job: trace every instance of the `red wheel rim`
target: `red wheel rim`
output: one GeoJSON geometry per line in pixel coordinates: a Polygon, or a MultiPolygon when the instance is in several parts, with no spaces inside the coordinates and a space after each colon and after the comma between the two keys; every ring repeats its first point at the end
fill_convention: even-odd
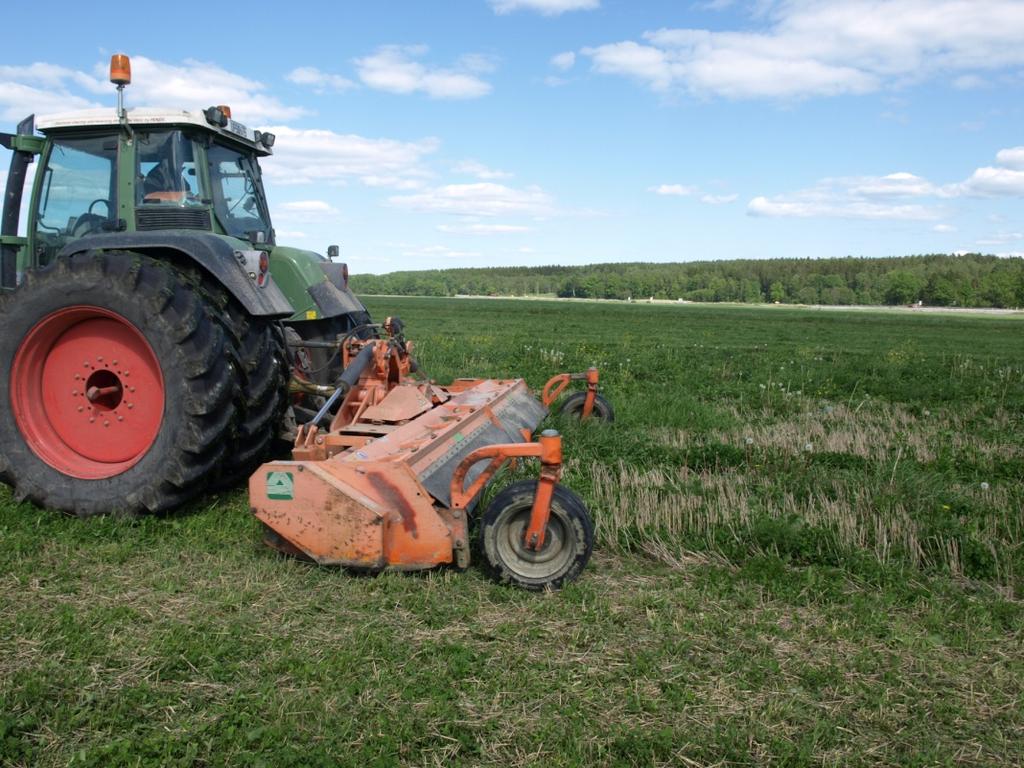
{"type": "Polygon", "coordinates": [[[154,443],[163,420],[165,396],[162,372],[153,349],[137,327],[120,315],[109,310],[90,306],[74,306],[54,312],[37,323],[22,341],[14,357],[10,375],[11,406],[18,427],[29,448],[47,464],[66,475],[84,479],[103,479],[118,475],[137,463],[154,443]]]}

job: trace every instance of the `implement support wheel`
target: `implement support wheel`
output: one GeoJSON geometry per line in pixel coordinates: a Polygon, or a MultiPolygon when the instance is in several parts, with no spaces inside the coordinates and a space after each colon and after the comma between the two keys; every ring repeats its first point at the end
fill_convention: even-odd
{"type": "Polygon", "coordinates": [[[552,498],[550,518],[542,547],[537,551],[527,548],[524,542],[524,535],[529,524],[537,483],[536,479],[513,483],[497,495],[481,517],[479,529],[479,546],[492,576],[501,583],[509,583],[530,590],[557,589],[578,577],[589,559],[593,548],[594,530],[589,514],[582,500],[566,487],[556,484],[552,498]]]}
{"type": "MultiPolygon", "coordinates": [[[[563,416],[573,417],[581,420],[587,393],[583,391],[571,393],[564,401],[559,411],[563,416]]],[[[610,423],[614,421],[614,411],[610,402],[597,392],[591,414],[591,418],[610,423]]]]}

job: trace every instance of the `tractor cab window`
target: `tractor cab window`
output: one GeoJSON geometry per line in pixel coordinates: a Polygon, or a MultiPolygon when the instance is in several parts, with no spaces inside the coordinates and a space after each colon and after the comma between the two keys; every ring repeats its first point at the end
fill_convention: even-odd
{"type": "Polygon", "coordinates": [[[117,140],[113,137],[95,137],[90,138],[55,138],[48,156],[38,197],[35,231],[35,245],[39,265],[49,263],[69,240],[104,231],[116,214],[116,174],[117,140]]]}
{"type": "Polygon", "coordinates": [[[253,156],[225,146],[214,144],[208,148],[207,153],[215,214],[227,234],[242,239],[250,239],[254,233],[261,233],[265,242],[271,242],[271,230],[257,162],[253,156]]]}
{"type": "Polygon", "coordinates": [[[194,142],[180,131],[163,131],[137,135],[137,164],[136,203],[140,205],[161,205],[196,206],[205,204],[199,193],[200,184],[196,174],[194,142]]]}

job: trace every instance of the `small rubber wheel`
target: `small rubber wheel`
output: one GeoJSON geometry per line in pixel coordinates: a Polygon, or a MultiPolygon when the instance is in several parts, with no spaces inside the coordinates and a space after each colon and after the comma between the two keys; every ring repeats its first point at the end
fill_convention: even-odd
{"type": "Polygon", "coordinates": [[[551,512],[543,546],[538,552],[525,547],[524,535],[528,526],[538,481],[527,480],[512,484],[499,493],[490,504],[480,519],[478,544],[491,576],[501,583],[511,584],[530,590],[558,589],[577,578],[589,560],[593,549],[594,531],[588,510],[581,499],[569,489],[557,484],[552,495],[551,512]]]}
{"type": "MultiPolygon", "coordinates": [[[[587,393],[582,391],[573,393],[566,398],[559,410],[562,415],[581,420],[587,393]]],[[[594,405],[590,417],[609,423],[613,422],[615,417],[613,408],[610,402],[599,393],[595,395],[594,405]]]]}

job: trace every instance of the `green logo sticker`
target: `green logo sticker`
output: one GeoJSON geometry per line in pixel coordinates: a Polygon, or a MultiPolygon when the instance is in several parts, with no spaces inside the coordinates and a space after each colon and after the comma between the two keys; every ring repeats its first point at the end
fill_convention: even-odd
{"type": "Polygon", "coordinates": [[[280,500],[292,500],[294,497],[294,482],[292,473],[276,471],[278,472],[268,472],[266,481],[267,485],[267,495],[269,499],[280,500]]]}

